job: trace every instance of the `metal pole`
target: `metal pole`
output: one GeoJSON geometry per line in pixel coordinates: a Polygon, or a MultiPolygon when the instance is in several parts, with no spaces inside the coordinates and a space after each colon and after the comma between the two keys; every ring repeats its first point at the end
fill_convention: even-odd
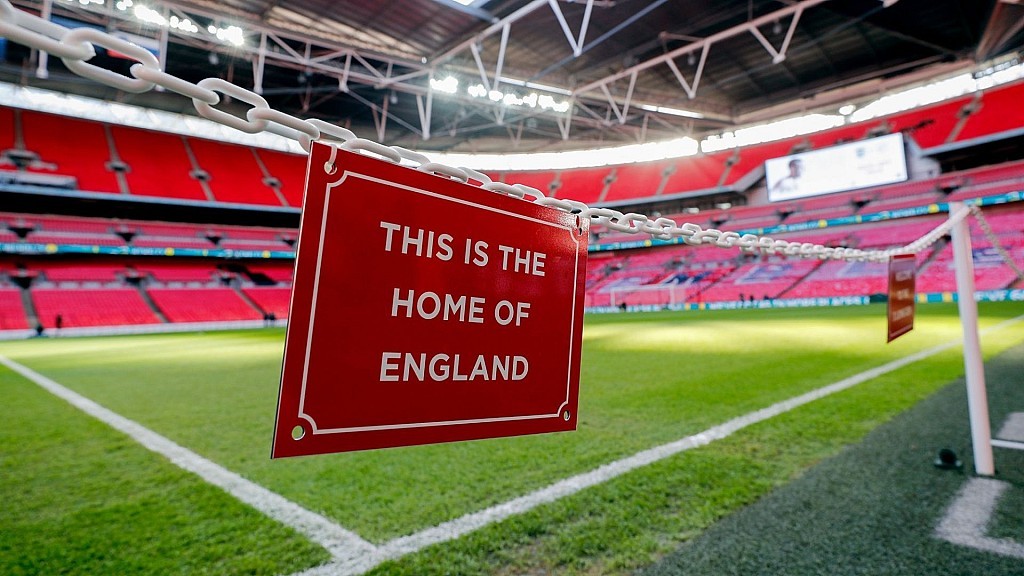
{"type": "MultiPolygon", "coordinates": [[[[979,340],[977,305],[975,298],[974,272],[968,221],[964,217],[952,227],[952,239],[958,295],[958,305],[963,334],[963,349],[969,413],[971,429],[976,474],[987,476],[994,476],[994,462],[984,369],[979,340]]],[[[964,209],[964,204],[957,202],[951,202],[949,208],[951,217],[964,209]]]]}

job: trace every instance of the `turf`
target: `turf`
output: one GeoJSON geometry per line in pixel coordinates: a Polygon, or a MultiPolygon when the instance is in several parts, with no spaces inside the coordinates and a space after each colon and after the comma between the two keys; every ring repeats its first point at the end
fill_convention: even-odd
{"type": "MultiPolygon", "coordinates": [[[[795,575],[827,574],[836,575],[878,574],[915,576],[921,574],[1010,576],[1022,574],[1022,560],[979,551],[945,542],[932,536],[936,525],[973,468],[964,382],[959,380],[869,435],[865,441],[814,468],[805,476],[716,526],[644,574],[651,576],[782,574],[795,575]],[[931,463],[942,447],[954,448],[964,461],[964,471],[937,470],[931,463]]],[[[997,478],[1011,485],[998,503],[995,518],[987,535],[1024,541],[1024,453],[996,449],[997,478]]],[[[1019,376],[1024,360],[1024,347],[1016,347],[986,366],[993,424],[998,427],[1008,411],[1024,408],[1024,393],[1019,376]]]]}
{"type": "Polygon", "coordinates": [[[0,434],[0,573],[9,576],[47,574],[274,574],[293,571],[326,561],[327,553],[300,536],[151,453],[127,438],[0,366],[0,388],[5,402],[0,434]]]}
{"type": "MultiPolygon", "coordinates": [[[[380,541],[473,511],[642,449],[703,430],[729,419],[960,335],[953,306],[922,306],[917,331],[889,346],[884,346],[884,310],[872,307],[815,310],[759,310],[588,317],[585,331],[580,431],[573,433],[381,451],[270,462],[268,454],[282,343],[281,331],[267,331],[23,342],[0,345],[0,352],[309,508],[323,512],[364,537],[380,541]]],[[[576,496],[380,568],[379,573],[625,572],[647,564],[730,512],[753,501],[937,389],[963,371],[957,349],[743,432],[731,439],[671,459],[576,496]]],[[[983,326],[1023,313],[1019,304],[984,305],[983,326]]],[[[1024,324],[984,340],[990,354],[1024,338],[1024,324]]]]}

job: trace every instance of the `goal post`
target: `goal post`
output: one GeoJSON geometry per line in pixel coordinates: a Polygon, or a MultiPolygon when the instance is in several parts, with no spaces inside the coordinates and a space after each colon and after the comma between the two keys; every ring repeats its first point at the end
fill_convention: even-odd
{"type": "Polygon", "coordinates": [[[624,304],[632,306],[639,305],[671,306],[685,303],[693,287],[691,284],[682,283],[660,284],[617,287],[609,289],[610,305],[614,307],[618,307],[624,304]]]}

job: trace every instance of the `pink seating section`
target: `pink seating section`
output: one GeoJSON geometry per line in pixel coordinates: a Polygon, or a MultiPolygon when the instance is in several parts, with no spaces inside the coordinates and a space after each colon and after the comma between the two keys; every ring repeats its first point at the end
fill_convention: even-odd
{"type": "Polygon", "coordinates": [[[119,275],[124,276],[125,266],[94,263],[86,264],[52,264],[37,268],[44,273],[46,280],[53,282],[115,282],[119,280],[119,275]]]}
{"type": "Polygon", "coordinates": [[[10,288],[0,287],[0,330],[8,330],[25,329],[29,327],[21,299],[21,291],[16,288],[10,288]]]}
{"type": "Polygon", "coordinates": [[[249,270],[254,273],[260,273],[264,274],[272,280],[279,283],[291,283],[293,278],[293,267],[290,263],[279,265],[254,265],[249,267],[249,270]]]}
{"type": "Polygon", "coordinates": [[[262,318],[261,314],[241,298],[234,290],[227,288],[186,289],[182,288],[152,288],[147,291],[154,303],[170,322],[199,322],[249,320],[258,320],[262,318]]]}
{"type": "Polygon", "coordinates": [[[294,249],[283,240],[295,236],[295,230],[236,226],[215,226],[196,224],[179,224],[47,215],[0,213],[0,242],[17,242],[18,238],[7,226],[32,229],[24,241],[32,243],[43,243],[109,246],[123,246],[129,244],[114,232],[131,232],[135,234],[130,244],[137,247],[164,247],[205,249],[228,248],[239,250],[256,250],[289,251],[294,249]],[[214,244],[207,236],[216,236],[223,239],[219,245],[214,244]]]}
{"type": "MultiPolygon", "coordinates": [[[[708,275],[690,285],[685,296],[689,302],[735,301],[740,297],[799,298],[829,296],[863,296],[887,292],[886,265],[873,263],[823,262],[810,260],[746,261],[738,252],[709,246],[675,246],[635,253],[628,251],[602,253],[600,259],[592,258],[587,277],[587,303],[593,306],[612,305],[611,292],[633,304],[667,304],[667,291],[629,290],[659,284],[675,274],[697,278],[703,273],[708,275]]],[[[855,228],[796,233],[778,236],[791,240],[835,246],[857,246],[867,248],[886,248],[906,245],[943,223],[945,216],[935,215],[908,220],[862,225],[855,228]]],[[[975,249],[976,286],[980,291],[1023,287],[1010,267],[1006,265],[976,223],[972,223],[972,244],[975,249]]],[[[1010,205],[985,209],[986,219],[1003,247],[1009,251],[1019,267],[1024,267],[1024,206],[1010,205]]],[[[919,255],[918,292],[955,291],[951,247],[941,243],[919,255]]]]}
{"type": "Polygon", "coordinates": [[[216,279],[216,268],[210,264],[198,265],[189,263],[163,262],[147,262],[137,266],[137,272],[144,276],[148,275],[155,281],[163,283],[176,282],[180,283],[193,282],[207,283],[216,279]]]}
{"type": "Polygon", "coordinates": [[[64,327],[75,327],[144,324],[156,324],[160,322],[146,304],[137,290],[129,288],[107,289],[83,289],[69,290],[38,288],[31,290],[31,296],[39,319],[43,326],[49,328],[54,327],[58,314],[62,317],[64,327]]]}
{"type": "Polygon", "coordinates": [[[284,319],[288,317],[288,312],[290,304],[291,288],[266,287],[244,288],[245,294],[251,299],[263,310],[269,313],[273,313],[278,319],[284,319]]]}
{"type": "Polygon", "coordinates": [[[755,300],[778,297],[822,264],[820,261],[804,260],[781,260],[777,262],[762,262],[747,264],[736,269],[732,274],[715,284],[713,289],[704,291],[703,298],[705,302],[722,301],[735,301],[753,296],[755,300]]]}
{"type": "Polygon", "coordinates": [[[786,298],[797,298],[818,297],[823,295],[836,296],[858,296],[885,293],[887,289],[886,264],[831,261],[824,264],[813,274],[784,294],[786,298]]]}

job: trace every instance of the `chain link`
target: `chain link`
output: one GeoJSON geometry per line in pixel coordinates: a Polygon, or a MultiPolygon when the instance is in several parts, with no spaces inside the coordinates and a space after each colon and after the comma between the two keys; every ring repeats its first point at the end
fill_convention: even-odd
{"type": "Polygon", "coordinates": [[[982,230],[986,237],[996,249],[1005,262],[1015,273],[1018,279],[1024,279],[1024,272],[1017,265],[1010,254],[1001,243],[998,237],[991,228],[983,214],[979,205],[971,205],[969,208],[972,214],[978,222],[982,230]]]}
{"type": "MultiPolygon", "coordinates": [[[[9,0],[0,0],[0,37],[58,56],[75,73],[123,91],[139,93],[158,87],[190,98],[198,114],[212,121],[252,134],[268,131],[297,141],[308,153],[312,142],[320,140],[339,143],[344,150],[369,152],[393,163],[412,162],[418,170],[479,185],[483,189],[578,215],[615,231],[630,234],[644,234],[665,241],[680,238],[687,245],[711,245],[723,248],[738,248],[746,253],[778,254],[823,259],[884,262],[893,254],[915,253],[928,247],[948,232],[953,223],[971,212],[966,208],[930,233],[900,249],[880,251],[833,247],[715,229],[704,229],[699,225],[663,217],[652,219],[646,215],[590,206],[574,200],[547,197],[538,189],[519,184],[496,183],[479,171],[432,162],[425,155],[398,147],[391,147],[358,137],[348,129],[317,119],[302,119],[272,109],[261,95],[218,78],[209,78],[193,83],[166,73],[151,52],[99,30],[84,28],[73,30],[14,8],[9,0]],[[130,77],[86,63],[95,55],[95,45],[115,50],[137,61],[130,69],[130,77]],[[220,93],[251,105],[243,118],[215,108],[222,101],[220,93]]],[[[335,169],[332,162],[325,169],[335,169]]]]}

